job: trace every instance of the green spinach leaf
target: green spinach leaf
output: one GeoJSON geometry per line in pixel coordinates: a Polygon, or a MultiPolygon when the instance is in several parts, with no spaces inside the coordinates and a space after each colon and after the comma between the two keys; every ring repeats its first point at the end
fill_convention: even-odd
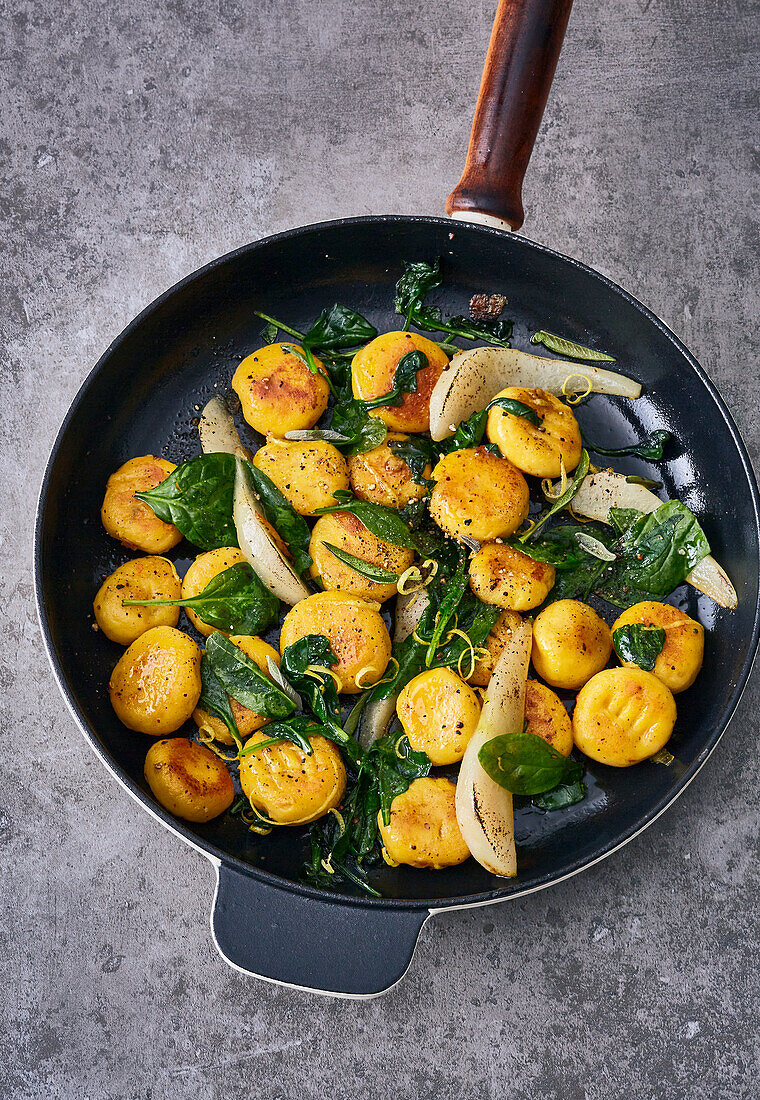
{"type": "Polygon", "coordinates": [[[241,750],[239,754],[241,758],[271,745],[285,740],[292,741],[306,755],[312,755],[313,749],[308,738],[325,732],[312,718],[302,715],[295,715],[287,720],[271,722],[265,727],[266,739],[257,742],[250,738],[241,750]]]}
{"type": "Polygon", "coordinates": [[[334,680],[328,673],[319,673],[318,668],[328,668],[338,660],[331,648],[329,640],[325,635],[309,634],[287,647],[282,655],[280,669],[283,675],[299,695],[322,726],[319,732],[337,743],[351,760],[356,761],[360,758],[361,749],[357,742],[347,735],[342,727],[339,696],[334,680]]]}
{"type": "Polygon", "coordinates": [[[709,544],[699,523],[687,506],[675,499],[662,504],[652,513],[639,515],[624,531],[620,541],[621,561],[618,576],[621,583],[661,598],[669,594],[682,583],[697,563],[710,552],[709,544]]]}
{"type": "Polygon", "coordinates": [[[258,665],[222,634],[214,633],[207,639],[205,655],[215,675],[228,695],[244,706],[265,717],[284,720],[295,712],[295,703],[259,669],[258,665]]]}
{"type": "Polygon", "coordinates": [[[212,578],[202,592],[195,596],[170,600],[123,600],[123,606],[180,606],[192,609],[201,621],[227,633],[238,635],[252,635],[260,633],[275,622],[279,613],[279,600],[267,590],[250,565],[246,563],[237,563],[212,578]]]}
{"type": "Polygon", "coordinates": [[[552,811],[566,808],[585,799],[586,792],[582,777],[571,782],[560,783],[557,787],[550,791],[534,796],[532,801],[535,806],[546,811],[552,811]]]}
{"type": "Polygon", "coordinates": [[[572,783],[582,778],[584,768],[576,761],[565,757],[554,749],[541,737],[525,732],[517,732],[499,736],[485,743],[479,751],[478,759],[489,776],[499,785],[517,795],[535,796],[551,791],[563,783],[572,783]]]}
{"type": "Polygon", "coordinates": [[[343,403],[336,404],[331,411],[330,427],[344,436],[344,440],[336,443],[338,447],[350,456],[362,454],[381,445],[387,437],[387,427],[379,417],[371,417],[362,403],[353,399],[343,403]]]}
{"type": "Polygon", "coordinates": [[[365,345],[377,336],[377,329],[360,314],[345,306],[336,304],[322,312],[303,338],[303,343],[314,350],[343,350],[365,345]]]}
{"type": "Polygon", "coordinates": [[[662,459],[665,445],[672,439],[672,432],[659,428],[637,443],[631,444],[627,446],[613,449],[603,448],[588,441],[583,433],[583,440],[588,450],[606,456],[628,456],[639,457],[647,461],[658,461],[662,459]]]}
{"type": "Polygon", "coordinates": [[[242,744],[240,735],[228,695],[222,683],[216,675],[205,651],[201,660],[201,682],[202,686],[199,705],[209,713],[223,721],[239,750],[242,744]]]}
{"type": "Polygon", "coordinates": [[[235,462],[234,456],[222,453],[200,455],[180,465],[167,478],[152,489],[135,493],[136,498],[148,504],[156,515],[165,522],[174,524],[188,540],[200,548],[206,550],[238,545],[233,516],[233,497],[235,462]]]}
{"type": "Polygon", "coordinates": [[[425,471],[429,465],[434,465],[438,457],[434,443],[424,435],[411,436],[404,440],[391,440],[388,445],[392,453],[404,461],[408,467],[413,481],[429,490],[435,483],[425,476],[425,471]]]}
{"type": "Polygon", "coordinates": [[[468,556],[463,547],[459,553],[459,559],[456,570],[447,584],[445,593],[437,609],[432,632],[425,656],[425,667],[431,667],[437,651],[448,625],[456,611],[468,586],[468,556]]]}
{"type": "Polygon", "coordinates": [[[613,645],[621,661],[629,661],[646,671],[652,671],[655,666],[657,656],[662,652],[666,639],[666,632],[663,628],[636,623],[632,623],[617,628],[613,633],[613,645]]]}
{"type": "Polygon", "coordinates": [[[266,474],[251,463],[246,463],[246,468],[267,520],[278,533],[287,545],[293,558],[296,570],[303,576],[307,575],[312,561],[308,549],[311,533],[306,520],[296,512],[292,505],[266,474]]]}

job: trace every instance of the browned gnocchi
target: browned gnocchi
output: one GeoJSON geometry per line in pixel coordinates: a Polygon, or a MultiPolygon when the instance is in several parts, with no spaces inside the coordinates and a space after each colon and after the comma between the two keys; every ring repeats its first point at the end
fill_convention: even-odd
{"type": "Polygon", "coordinates": [[[232,386],[240,400],[244,417],[248,424],[261,434],[282,437],[289,431],[312,428],[326,409],[329,396],[329,388],[323,363],[315,357],[316,374],[312,372],[306,362],[303,348],[296,344],[273,343],[246,357],[239,365],[232,379],[232,386]]]}
{"type": "Polygon", "coordinates": [[[529,489],[523,476],[510,461],[491,453],[485,446],[455,451],[441,459],[434,467],[432,477],[436,483],[430,498],[430,514],[443,531],[457,538],[464,536],[481,541],[511,536],[518,529],[527,516],[529,504],[529,489]]]}
{"type": "Polygon", "coordinates": [[[134,494],[152,489],[166,479],[177,468],[174,464],[162,458],[150,455],[130,459],[109,477],[101,510],[101,519],[106,532],[130,549],[150,554],[164,554],[182,540],[182,534],[175,526],[160,519],[147,503],[137,499],[134,494]]]}
{"type": "Polygon", "coordinates": [[[173,565],[168,559],[156,556],[149,556],[130,560],[119,566],[102,584],[95,598],[93,606],[97,625],[110,640],[128,646],[149,629],[159,626],[175,627],[179,619],[180,607],[154,606],[124,606],[125,600],[174,600],[180,597],[181,582],[173,565]]]}
{"type": "Polygon", "coordinates": [[[312,515],[317,509],[330,507],[338,503],[334,492],[349,489],[349,475],[346,461],[336,447],[326,441],[297,442],[277,439],[273,437],[253,455],[253,464],[270,478],[299,514],[312,515]]]}

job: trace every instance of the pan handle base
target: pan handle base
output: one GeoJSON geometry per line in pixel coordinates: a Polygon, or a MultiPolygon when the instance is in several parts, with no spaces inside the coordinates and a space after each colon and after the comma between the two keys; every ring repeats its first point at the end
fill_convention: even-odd
{"type": "Polygon", "coordinates": [[[403,977],[411,962],[421,928],[430,913],[426,910],[390,908],[347,903],[338,897],[323,900],[265,883],[253,876],[222,865],[217,868],[218,882],[211,918],[212,936],[221,956],[234,968],[271,982],[321,994],[363,999],[385,993],[403,977]]]}

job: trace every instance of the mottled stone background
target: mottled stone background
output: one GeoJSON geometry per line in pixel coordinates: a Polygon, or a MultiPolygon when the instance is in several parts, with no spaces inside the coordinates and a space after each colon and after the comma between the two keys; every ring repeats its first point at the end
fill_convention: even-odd
{"type": "MultiPolygon", "coordinates": [[[[4,774],[0,792],[2,1028],[0,1090],[2,1097],[354,1098],[362,1095],[445,1100],[537,1096],[567,1100],[686,1097],[733,1100],[758,1096],[758,683],[756,676],[722,745],[682,801],[625,851],[558,888],[500,907],[457,914],[428,923],[407,979],[386,998],[364,1003],[330,1001],[258,983],[229,970],[212,948],[207,921],[213,882],[212,868],[137,808],[98,764],[58,699],[37,629],[30,573],[31,520],[44,462],[64,411],[93,362],[138,310],[183,275],[226,250],[293,224],[367,212],[438,212],[461,167],[495,0],[417,4],[407,0],[168,0],[0,2],[2,385],[2,598],[7,625],[0,700],[4,774]]],[[[721,388],[753,453],[758,458],[758,137],[760,12],[755,0],[577,0],[553,92],[526,183],[527,234],[599,267],[650,305],[689,345],[721,388]]]]}

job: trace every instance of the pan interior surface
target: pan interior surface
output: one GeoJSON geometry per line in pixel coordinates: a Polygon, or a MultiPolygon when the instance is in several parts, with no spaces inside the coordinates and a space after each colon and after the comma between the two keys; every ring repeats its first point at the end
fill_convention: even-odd
{"type": "MultiPolygon", "coordinates": [[[[619,846],[672,801],[713,749],[740,696],[757,642],[758,534],[756,487],[743,446],[718,396],[676,339],[630,296],[588,269],[518,237],[442,220],[388,217],[328,223],[290,232],[246,247],[191,276],[153,304],[113,344],[85,383],[61,430],[43,486],[37,530],[37,585],[43,624],[61,685],[95,748],[144,802],[181,834],[214,855],[297,884],[305,853],[305,831],[280,828],[262,839],[229,813],[201,827],[174,820],[156,804],[143,778],[143,761],[151,740],[121,727],[111,708],[105,685],[122,649],[93,629],[92,599],[103,578],[130,554],[106,535],[98,518],[106,480],[127,458],[152,452],[179,463],[199,452],[196,426],[200,409],[214,392],[226,392],[239,360],[263,344],[258,308],[304,330],[323,308],[338,302],[354,307],[382,331],[402,326],[391,304],[403,261],[443,258],[444,286],[435,298],[446,313],[466,313],[470,296],[477,291],[500,292],[509,300],[504,314],[515,321],[513,346],[528,350],[530,334],[541,327],[603,349],[616,357],[615,369],[639,379],[645,391],[637,401],[595,395],[577,408],[586,435],[604,446],[621,446],[656,428],[669,428],[674,437],[664,461],[654,466],[635,458],[609,461],[613,466],[663,481],[665,495],[680,497],[701,519],[715,556],[727,570],[740,597],[737,611],[724,611],[692,589],[678,591],[676,602],[706,625],[706,662],[694,688],[677,698],[678,722],[669,748],[677,757],[671,767],[649,763],[619,770],[588,762],[586,801],[552,814],[523,806],[516,815],[519,872],[516,881],[497,880],[472,861],[443,872],[382,868],[372,879],[385,898],[413,905],[459,904],[524,892],[562,878],[619,846]]],[[[181,573],[189,563],[191,548],[184,542],[171,554],[181,573]]]]}

